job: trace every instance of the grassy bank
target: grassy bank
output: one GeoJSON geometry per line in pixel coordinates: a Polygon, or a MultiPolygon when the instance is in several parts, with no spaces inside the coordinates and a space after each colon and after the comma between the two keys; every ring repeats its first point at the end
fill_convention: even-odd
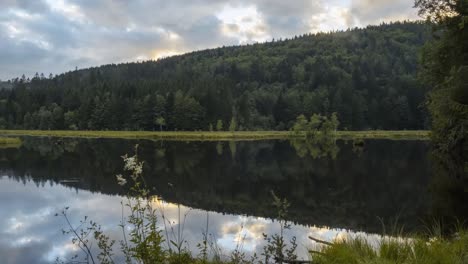
{"type": "MultiPolygon", "coordinates": [[[[152,131],[72,131],[50,130],[43,131],[41,130],[0,130],[0,135],[17,136],[40,136],[63,137],[101,138],[147,139],[182,140],[188,141],[193,140],[198,141],[203,140],[212,141],[235,140],[255,140],[278,139],[287,139],[293,137],[300,137],[304,135],[293,135],[287,131],[238,131],[234,132],[222,131],[218,132],[200,131],[154,132],[152,131]]],[[[407,140],[425,140],[429,139],[429,131],[338,131],[336,136],[340,139],[384,139],[407,140]]]]}
{"type": "Polygon", "coordinates": [[[341,139],[381,139],[404,140],[429,140],[430,135],[430,131],[426,130],[404,130],[396,131],[376,130],[371,131],[338,131],[337,136],[341,139]]]}
{"type": "Polygon", "coordinates": [[[378,245],[372,245],[367,241],[361,238],[355,238],[324,245],[318,250],[313,252],[313,263],[322,264],[356,264],[360,263],[389,264],[393,263],[438,264],[463,264],[468,263],[468,232],[461,230],[450,238],[444,238],[440,236],[430,237],[420,237],[404,239],[398,239],[385,237],[379,241],[378,245]]]}

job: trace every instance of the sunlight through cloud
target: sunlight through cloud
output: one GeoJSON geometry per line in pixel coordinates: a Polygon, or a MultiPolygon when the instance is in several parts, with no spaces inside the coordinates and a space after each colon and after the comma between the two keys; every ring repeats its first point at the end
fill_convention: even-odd
{"type": "Polygon", "coordinates": [[[249,6],[247,7],[226,5],[223,10],[216,15],[223,23],[222,28],[222,32],[227,36],[239,39],[239,43],[262,42],[272,38],[267,32],[265,24],[260,14],[257,10],[255,6],[249,6]]]}

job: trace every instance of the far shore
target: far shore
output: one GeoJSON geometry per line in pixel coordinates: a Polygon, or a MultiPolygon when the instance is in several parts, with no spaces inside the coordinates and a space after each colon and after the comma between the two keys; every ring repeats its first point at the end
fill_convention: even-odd
{"type": "MultiPolygon", "coordinates": [[[[196,141],[225,141],[236,140],[240,141],[249,140],[260,140],[283,139],[300,138],[305,137],[305,133],[294,134],[289,131],[191,131],[93,131],[53,130],[0,130],[0,136],[26,136],[49,137],[93,138],[111,138],[134,139],[171,140],[196,141]]],[[[430,135],[430,131],[420,130],[404,130],[398,131],[376,130],[368,131],[337,131],[335,135],[337,139],[351,140],[360,139],[379,139],[402,140],[429,140],[430,135]]]]}

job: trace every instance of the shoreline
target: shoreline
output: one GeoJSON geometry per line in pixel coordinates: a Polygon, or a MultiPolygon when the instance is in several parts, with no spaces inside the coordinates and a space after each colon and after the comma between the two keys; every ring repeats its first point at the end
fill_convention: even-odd
{"type": "MultiPolygon", "coordinates": [[[[227,141],[270,140],[287,139],[302,138],[306,135],[303,133],[296,135],[288,131],[237,131],[233,132],[227,131],[164,131],[160,132],[152,131],[88,131],[82,130],[78,131],[68,130],[0,130],[0,136],[22,136],[45,137],[89,138],[110,138],[133,139],[171,140],[196,141],[227,141]]],[[[336,138],[345,140],[366,139],[414,140],[429,140],[430,136],[430,131],[426,130],[404,130],[398,131],[376,130],[370,131],[336,131],[336,138]]]]}

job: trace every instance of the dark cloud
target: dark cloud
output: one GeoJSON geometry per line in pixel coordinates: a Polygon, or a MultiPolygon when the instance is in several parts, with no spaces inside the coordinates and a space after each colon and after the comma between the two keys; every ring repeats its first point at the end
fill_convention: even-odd
{"type": "Polygon", "coordinates": [[[41,69],[63,70],[52,66],[57,62],[53,60],[58,58],[56,54],[49,54],[48,51],[31,42],[23,41],[17,41],[7,38],[0,30],[0,35],[2,39],[0,42],[0,78],[7,78],[17,76],[26,73],[30,74],[41,69]],[[46,62],[50,62],[52,67],[45,65],[46,62]]]}
{"type": "Polygon", "coordinates": [[[219,19],[214,16],[209,16],[199,19],[201,20],[196,21],[188,28],[179,31],[180,35],[184,37],[186,43],[191,43],[191,48],[196,49],[202,49],[208,47],[212,47],[222,45],[231,45],[238,44],[237,40],[232,38],[226,37],[222,35],[222,23],[219,19]]]}
{"type": "Polygon", "coordinates": [[[24,246],[12,246],[1,241],[0,242],[0,256],[2,256],[2,263],[9,264],[31,264],[29,263],[44,264],[51,262],[43,258],[43,254],[51,249],[51,245],[47,243],[39,242],[35,241],[24,246]]]}
{"type": "Polygon", "coordinates": [[[3,0],[1,1],[0,2],[0,9],[12,8],[16,8],[25,10],[31,13],[40,13],[46,11],[48,8],[47,4],[42,0],[36,0],[32,1],[28,0],[3,0]]]}
{"type": "Polygon", "coordinates": [[[259,12],[264,16],[266,24],[273,37],[290,37],[298,34],[302,34],[310,31],[311,27],[310,23],[313,16],[324,11],[322,1],[300,0],[291,1],[277,0],[257,0],[257,7],[259,12]]]}
{"type": "Polygon", "coordinates": [[[184,0],[175,1],[157,0],[152,1],[144,0],[129,1],[125,0],[1,0],[0,5],[0,78],[5,79],[15,77],[24,73],[31,77],[35,72],[58,73],[73,69],[104,64],[155,58],[159,56],[225,45],[268,40],[272,38],[284,38],[316,30],[340,29],[346,26],[365,25],[371,23],[378,23],[383,19],[388,20],[412,17],[411,3],[406,0],[352,0],[350,4],[348,0],[296,0],[292,1],[276,0],[184,0]],[[330,6],[339,6],[342,10],[330,16],[330,6]],[[228,8],[225,18],[218,15],[228,8]],[[336,19],[340,19],[345,22],[338,23],[336,19]]]}

